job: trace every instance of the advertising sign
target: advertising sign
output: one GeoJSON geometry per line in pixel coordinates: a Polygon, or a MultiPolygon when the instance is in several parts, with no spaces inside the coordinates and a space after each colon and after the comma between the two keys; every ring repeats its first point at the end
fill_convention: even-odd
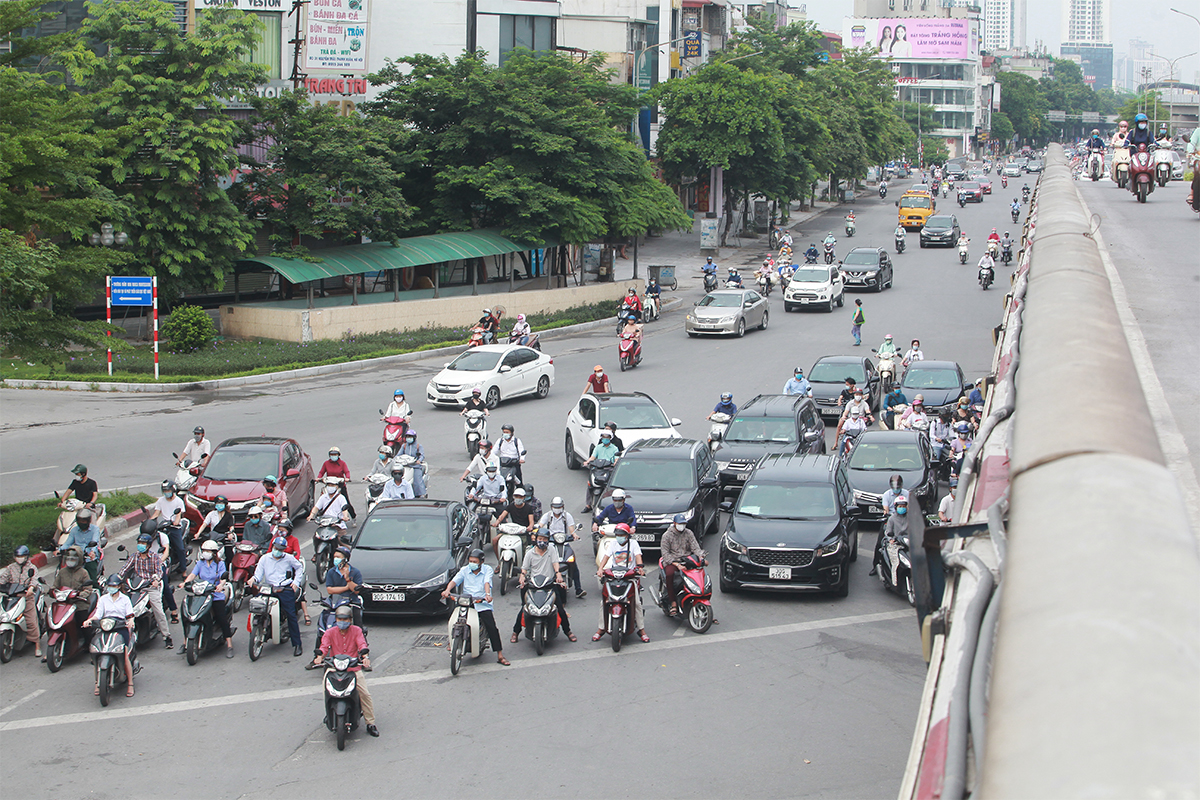
{"type": "Polygon", "coordinates": [[[113,276],[109,278],[111,287],[111,305],[116,306],[153,306],[153,277],[133,277],[113,276]]]}
{"type": "Polygon", "coordinates": [[[698,31],[687,31],[684,36],[682,58],[699,58],[701,55],[701,33],[698,31]]]}
{"type": "Polygon", "coordinates": [[[845,47],[868,48],[877,52],[879,56],[907,59],[968,59],[974,49],[970,21],[962,19],[926,18],[874,19],[844,18],[843,43],[845,47]]]}
{"type": "Polygon", "coordinates": [[[285,0],[196,0],[196,7],[200,9],[221,8],[232,8],[244,11],[253,11],[268,12],[289,10],[284,4],[285,0]]]}
{"type": "Polygon", "coordinates": [[[306,7],[304,69],[308,71],[317,70],[333,71],[342,74],[367,73],[367,22],[369,18],[369,0],[311,0],[306,7]]]}
{"type": "Polygon", "coordinates": [[[367,0],[310,0],[308,15],[310,21],[328,22],[345,24],[354,23],[366,24],[368,20],[367,0]]]}

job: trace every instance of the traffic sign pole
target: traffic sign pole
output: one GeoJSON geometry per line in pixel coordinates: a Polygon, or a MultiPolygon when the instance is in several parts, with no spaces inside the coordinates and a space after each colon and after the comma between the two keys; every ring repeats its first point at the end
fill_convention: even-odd
{"type": "Polygon", "coordinates": [[[108,341],[107,352],[107,366],[108,374],[111,378],[113,372],[111,344],[112,306],[111,276],[106,276],[106,316],[107,320],[106,339],[108,341]]]}
{"type": "Polygon", "coordinates": [[[154,361],[154,371],[155,381],[159,380],[159,340],[158,317],[158,301],[157,278],[155,275],[152,279],[153,317],[153,339],[154,361]]]}

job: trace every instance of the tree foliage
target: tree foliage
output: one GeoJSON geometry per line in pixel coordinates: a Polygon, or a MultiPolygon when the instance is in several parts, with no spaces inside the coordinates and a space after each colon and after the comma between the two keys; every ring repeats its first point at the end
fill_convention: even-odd
{"type": "Polygon", "coordinates": [[[53,18],[58,12],[42,10],[46,5],[45,0],[8,0],[0,3],[0,45],[7,45],[0,53],[0,67],[23,64],[52,55],[74,44],[76,37],[69,32],[40,37],[27,37],[20,35],[24,29],[33,28],[42,21],[53,18]]]}
{"type": "Polygon", "coordinates": [[[990,136],[992,140],[1000,142],[1002,146],[1006,146],[1010,143],[1015,132],[1014,126],[1008,116],[1002,112],[994,112],[991,116],[991,125],[990,136]]]}
{"type": "Polygon", "coordinates": [[[997,76],[997,80],[1001,85],[1001,110],[1008,118],[1016,134],[1020,139],[1032,142],[1040,139],[1044,125],[1044,117],[1049,107],[1037,81],[1027,75],[1014,72],[1000,72],[997,76]]]}

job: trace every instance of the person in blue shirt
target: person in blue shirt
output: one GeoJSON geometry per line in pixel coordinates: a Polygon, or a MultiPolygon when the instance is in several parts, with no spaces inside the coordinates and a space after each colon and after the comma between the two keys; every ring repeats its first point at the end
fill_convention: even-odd
{"type": "Polygon", "coordinates": [[[895,384],[885,397],[885,412],[884,416],[888,429],[896,430],[894,420],[896,407],[908,405],[908,400],[905,394],[902,392],[899,384],[895,384]]]}
{"type": "Polygon", "coordinates": [[[706,418],[706,420],[711,418],[714,414],[725,414],[731,417],[737,414],[738,406],[732,402],[733,398],[732,393],[726,392],[720,395],[720,399],[718,403],[706,418]]]}
{"type": "Polygon", "coordinates": [[[494,571],[491,566],[484,564],[484,551],[477,548],[471,551],[467,564],[452,577],[441,595],[443,599],[447,599],[455,588],[461,587],[463,594],[476,599],[475,607],[481,624],[486,630],[493,650],[497,653],[497,662],[507,667],[511,663],[504,656],[502,650],[502,642],[499,630],[494,619],[492,600],[492,590],[494,571]]]}
{"type": "Polygon", "coordinates": [[[626,501],[626,492],[621,489],[616,489],[611,496],[611,503],[602,510],[599,515],[594,516],[593,533],[598,533],[600,525],[625,523],[629,526],[631,534],[636,533],[636,516],[634,510],[626,501]]]}
{"type": "Polygon", "coordinates": [[[415,430],[410,427],[405,433],[404,442],[396,452],[396,457],[407,456],[415,458],[417,462],[412,465],[412,479],[413,489],[417,497],[427,497],[427,491],[424,478],[426,465],[423,447],[416,442],[417,436],[415,430]]]}
{"type": "Polygon", "coordinates": [[[811,396],[811,386],[804,376],[803,371],[801,367],[796,367],[792,378],[787,381],[783,390],[783,394],[790,395],[811,396]]]}
{"type": "Polygon", "coordinates": [[[216,590],[212,595],[212,614],[215,624],[220,627],[226,643],[226,658],[234,658],[232,639],[234,635],[230,622],[231,611],[227,606],[227,569],[224,561],[220,560],[220,547],[215,540],[209,539],[201,545],[199,560],[195,563],[190,573],[182,580],[185,586],[194,579],[216,585],[216,590]]]}
{"type": "Polygon", "coordinates": [[[982,407],[984,401],[984,397],[982,389],[983,379],[980,378],[976,380],[975,385],[968,397],[968,404],[973,408],[977,406],[982,407]]]}
{"type": "Polygon", "coordinates": [[[70,547],[77,546],[83,550],[85,557],[84,565],[92,579],[96,581],[99,571],[99,544],[101,533],[99,527],[95,524],[92,511],[85,507],[79,509],[76,513],[75,523],[69,530],[58,550],[60,555],[65,553],[70,547]]]}
{"type": "Polygon", "coordinates": [[[805,252],[806,263],[814,264],[817,263],[820,253],[815,243],[810,243],[809,247],[805,252]]]}
{"type": "Polygon", "coordinates": [[[300,561],[287,552],[288,542],[283,536],[278,536],[273,540],[270,553],[259,561],[253,578],[248,589],[261,585],[283,586],[277,596],[280,602],[280,609],[286,618],[290,639],[294,646],[294,656],[298,657],[303,654],[299,625],[296,609],[296,599],[299,595],[304,575],[304,566],[300,561]]]}
{"type": "MultiPolygon", "coordinates": [[[[353,624],[363,629],[364,639],[366,635],[366,630],[362,623],[362,603],[358,593],[363,580],[361,572],[350,564],[350,547],[340,546],[333,556],[333,566],[326,572],[325,583],[328,594],[334,598],[338,598],[334,602],[335,608],[347,603],[351,605],[353,624]]],[[[314,660],[308,667],[313,670],[322,661],[320,636],[317,638],[314,660]]]]}
{"type": "Polygon", "coordinates": [[[742,278],[737,268],[731,267],[727,278],[726,283],[740,288],[744,288],[742,278]]]}

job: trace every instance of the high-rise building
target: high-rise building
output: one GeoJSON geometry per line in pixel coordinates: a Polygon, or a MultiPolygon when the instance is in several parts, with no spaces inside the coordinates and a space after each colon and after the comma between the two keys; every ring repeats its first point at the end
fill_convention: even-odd
{"type": "Polygon", "coordinates": [[[986,0],[984,11],[984,28],[983,35],[984,49],[988,51],[1023,49],[1026,45],[1026,31],[1027,9],[1026,0],[986,0]]]}
{"type": "Polygon", "coordinates": [[[1062,44],[1060,50],[1061,57],[1077,61],[1081,65],[1085,80],[1093,89],[1111,88],[1113,81],[1113,53],[1111,19],[1111,0],[1063,0],[1062,44]]]}

